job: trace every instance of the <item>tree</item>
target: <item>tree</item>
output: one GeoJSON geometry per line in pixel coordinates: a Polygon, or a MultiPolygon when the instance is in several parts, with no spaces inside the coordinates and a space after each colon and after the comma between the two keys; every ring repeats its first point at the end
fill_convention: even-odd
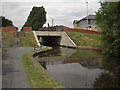
{"type": "Polygon", "coordinates": [[[102,40],[103,40],[105,48],[103,51],[104,54],[109,56],[110,55],[120,57],[120,2],[101,2],[101,7],[98,11],[97,13],[96,11],[96,17],[97,23],[100,28],[103,32],[102,40]]]}
{"type": "Polygon", "coordinates": [[[13,26],[13,24],[11,20],[5,18],[4,16],[0,16],[0,27],[13,26]]]}
{"type": "Polygon", "coordinates": [[[46,22],[46,12],[43,6],[41,7],[35,7],[35,5],[32,9],[32,10],[29,15],[27,20],[23,26],[24,27],[31,27],[34,29],[32,30],[37,30],[43,27],[43,26],[46,22]]]}

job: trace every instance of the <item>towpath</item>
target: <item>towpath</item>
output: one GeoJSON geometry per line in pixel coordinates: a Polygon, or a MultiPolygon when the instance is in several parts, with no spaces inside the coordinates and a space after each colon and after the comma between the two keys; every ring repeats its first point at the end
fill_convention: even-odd
{"type": "Polygon", "coordinates": [[[2,88],[30,88],[30,86],[28,82],[27,76],[22,63],[22,58],[23,54],[29,51],[33,50],[33,48],[31,47],[13,47],[15,48],[11,48],[4,54],[3,54],[2,58],[3,56],[2,61],[2,76],[3,74],[2,79],[2,88]]]}

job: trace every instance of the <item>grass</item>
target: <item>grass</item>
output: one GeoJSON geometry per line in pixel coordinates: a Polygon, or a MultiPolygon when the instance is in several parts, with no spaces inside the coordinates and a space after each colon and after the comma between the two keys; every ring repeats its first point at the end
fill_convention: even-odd
{"type": "Polygon", "coordinates": [[[77,46],[84,46],[97,47],[103,47],[103,42],[102,44],[101,37],[103,35],[93,34],[82,33],[76,32],[66,32],[75,43],[77,46]]]}
{"type": "Polygon", "coordinates": [[[5,47],[18,46],[16,45],[23,47],[34,47],[34,43],[37,48],[38,46],[33,33],[32,31],[27,31],[23,32],[23,31],[19,33],[19,36],[17,36],[17,32],[13,31],[9,31],[11,32],[2,32],[2,46],[5,47]]]}
{"type": "Polygon", "coordinates": [[[33,58],[30,58],[30,53],[36,52],[37,51],[37,52],[40,51],[47,50],[49,48],[38,50],[37,50],[26,53],[24,54],[23,59],[23,63],[27,74],[28,78],[31,88],[50,88],[50,90],[56,87],[62,85],[55,80],[51,79],[50,80],[48,73],[47,74],[44,68],[43,70],[43,67],[36,61],[31,59],[33,58]]]}
{"type": "Polygon", "coordinates": [[[7,50],[3,48],[2,49],[2,53],[5,53],[7,50]]]}
{"type": "Polygon", "coordinates": [[[24,31],[26,32],[22,32],[22,34],[20,38],[21,42],[21,46],[24,47],[34,47],[34,43],[37,48],[38,46],[33,33],[32,31],[24,31]]]}
{"type": "Polygon", "coordinates": [[[12,31],[10,32],[2,32],[2,46],[5,47],[3,46],[7,47],[14,46],[16,45],[15,39],[16,41],[17,37],[16,32],[12,31]]]}

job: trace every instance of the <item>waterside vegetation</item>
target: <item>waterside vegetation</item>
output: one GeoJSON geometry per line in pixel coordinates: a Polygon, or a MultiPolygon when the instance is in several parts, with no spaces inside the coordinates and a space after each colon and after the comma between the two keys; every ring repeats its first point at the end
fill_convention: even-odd
{"type": "Polygon", "coordinates": [[[104,43],[105,49],[103,51],[104,54],[108,56],[111,56],[120,57],[120,1],[118,2],[101,2],[101,6],[99,10],[98,11],[97,13],[96,11],[96,16],[97,24],[103,33],[102,36],[102,40],[104,43]]]}
{"type": "Polygon", "coordinates": [[[50,90],[54,88],[60,88],[63,87],[61,88],[65,87],[63,86],[52,77],[50,75],[40,64],[40,63],[33,58],[33,53],[37,52],[41,52],[42,51],[52,49],[50,48],[46,48],[42,49],[29,52],[24,54],[23,59],[24,68],[25,68],[27,75],[31,88],[49,88],[50,90]]]}

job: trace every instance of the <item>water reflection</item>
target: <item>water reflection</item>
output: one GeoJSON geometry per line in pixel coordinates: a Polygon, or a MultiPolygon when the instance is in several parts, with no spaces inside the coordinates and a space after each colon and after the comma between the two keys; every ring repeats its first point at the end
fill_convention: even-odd
{"type": "Polygon", "coordinates": [[[119,87],[119,85],[118,83],[120,79],[119,78],[119,68],[120,70],[119,63],[119,59],[114,57],[110,58],[102,57],[103,56],[99,52],[91,50],[78,50],[65,48],[59,47],[61,48],[56,48],[51,51],[41,54],[37,56],[36,57],[36,58],[46,70],[60,82],[65,86],[69,88],[102,88],[115,87],[119,87]]]}
{"type": "Polygon", "coordinates": [[[96,79],[93,85],[96,89],[97,87],[104,88],[120,88],[120,83],[119,85],[120,79],[120,62],[119,58],[111,57],[103,57],[102,64],[101,66],[103,67],[101,69],[105,71],[103,72],[102,72],[100,76],[97,78],[96,79]]]}

